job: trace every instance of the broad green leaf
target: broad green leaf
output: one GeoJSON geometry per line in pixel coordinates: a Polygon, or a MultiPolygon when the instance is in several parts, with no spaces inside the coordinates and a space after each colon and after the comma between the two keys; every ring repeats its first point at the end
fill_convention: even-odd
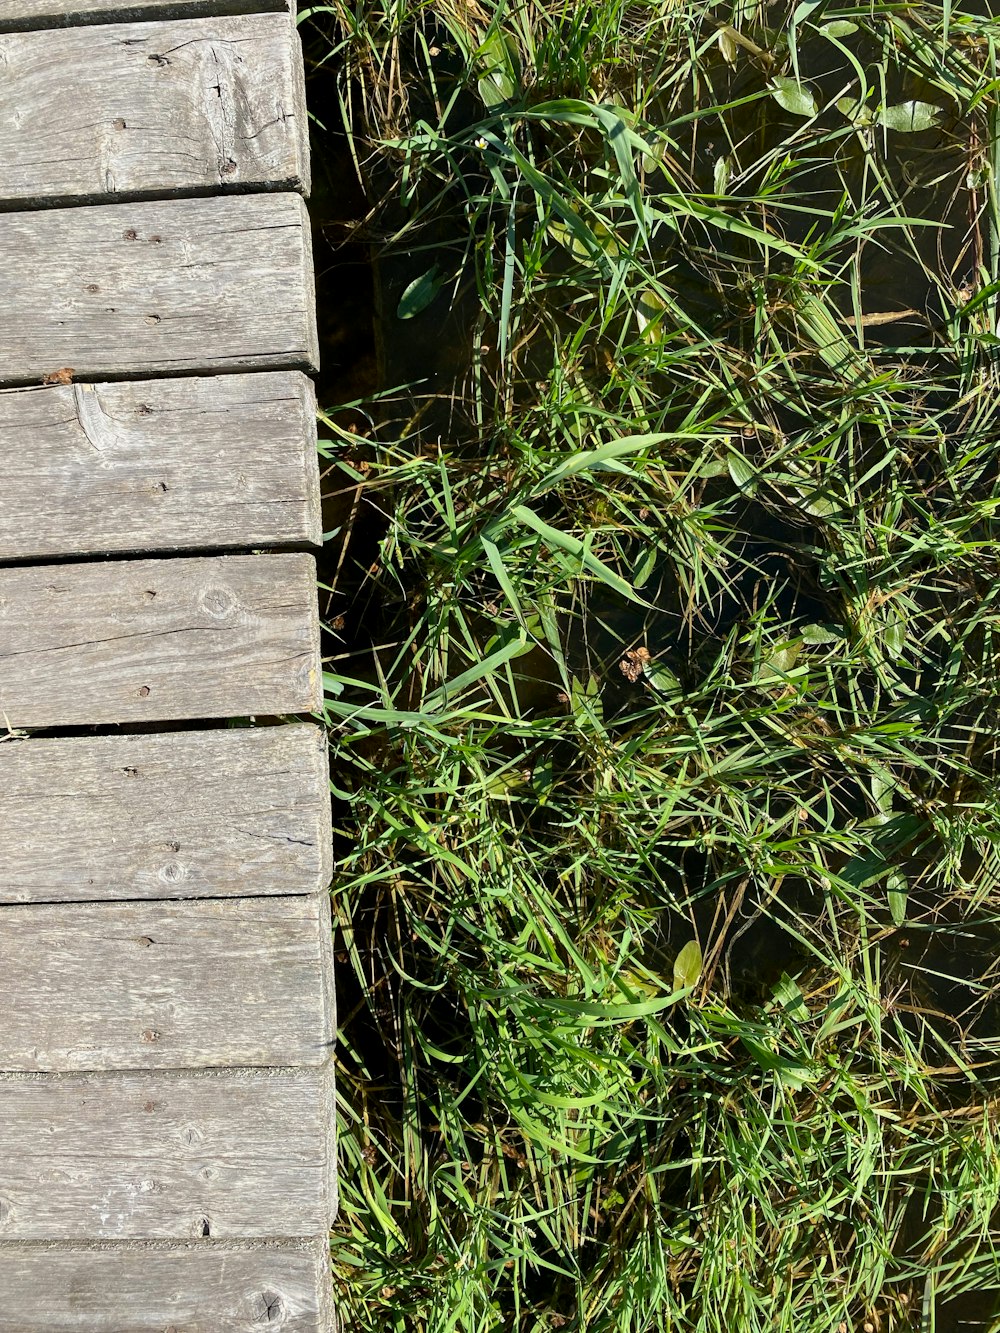
{"type": "Polygon", "coordinates": [[[727,457],[727,466],[729,474],[734,484],[740,489],[752,493],[756,488],[756,471],[746,458],[732,450],[727,457]]]}
{"type": "Polygon", "coordinates": [[[886,650],[893,659],[900,657],[904,647],[907,635],[907,629],[906,618],[896,614],[887,624],[884,634],[884,641],[886,650]]]}
{"type": "Polygon", "coordinates": [[[909,101],[883,108],[878,117],[879,123],[888,129],[902,133],[912,133],[930,129],[937,125],[942,114],[940,108],[932,104],[920,101],[909,101]]]}
{"type": "Polygon", "coordinates": [[[711,459],[696,466],[695,475],[701,478],[709,478],[726,475],[729,471],[728,464],[720,459],[711,459]]]}
{"type": "Polygon", "coordinates": [[[871,109],[857,99],[850,97],[841,97],[835,104],[839,111],[859,128],[865,128],[875,123],[875,117],[871,109]]]}
{"type": "Polygon", "coordinates": [[[893,872],[889,877],[887,883],[887,893],[889,910],[894,924],[900,926],[905,923],[907,912],[908,893],[907,882],[901,873],[893,872]]]}
{"type": "Polygon", "coordinates": [[[812,91],[786,76],[773,76],[770,91],[775,101],[786,111],[804,117],[811,117],[818,114],[818,106],[812,91]]]}
{"type": "Polygon", "coordinates": [[[673,971],[673,986],[674,990],[684,989],[695,986],[700,978],[703,962],[703,957],[701,947],[697,940],[691,940],[684,945],[679,952],[674,962],[673,971]]]}
{"type": "Polygon", "coordinates": [[[870,782],[873,801],[879,810],[887,817],[891,817],[895,792],[897,785],[896,781],[888,770],[880,768],[873,772],[870,782]]]}
{"type": "Polygon", "coordinates": [[[632,586],[637,590],[641,589],[652,575],[661,556],[658,546],[654,544],[648,547],[639,561],[632,578],[632,586]]]}
{"type": "Polygon", "coordinates": [[[775,674],[784,675],[791,671],[800,653],[802,644],[800,639],[796,639],[772,651],[762,663],[762,671],[761,680],[775,674]]]}
{"type": "Polygon", "coordinates": [[[492,109],[514,100],[518,90],[514,59],[508,45],[498,33],[493,33],[481,46],[478,53],[480,64],[485,69],[478,81],[478,90],[486,106],[492,109]]]}
{"type": "Polygon", "coordinates": [[[838,627],[826,624],[812,623],[801,627],[801,637],[806,644],[817,645],[842,641],[844,637],[844,631],[838,627]]]}
{"type": "Polygon", "coordinates": [[[668,668],[660,664],[654,659],[644,664],[643,671],[644,676],[650,686],[662,694],[669,696],[676,696],[682,693],[681,683],[676,675],[668,668]]]}
{"type": "Polygon", "coordinates": [[[809,1011],[805,1004],[803,994],[797,983],[786,973],[782,973],[781,977],[774,987],[772,993],[775,1000],[786,1014],[800,1022],[806,1022],[809,1017],[809,1011]]]}
{"type": "Polygon", "coordinates": [[[803,498],[802,505],[807,511],[818,517],[827,517],[839,513],[841,507],[832,499],[818,492],[813,492],[803,498]]]}
{"type": "Polygon", "coordinates": [[[435,298],[444,281],[439,265],[435,264],[433,267],[409,283],[403,292],[396,310],[397,317],[402,320],[410,319],[428,307],[435,298]]]}
{"type": "Polygon", "coordinates": [[[851,35],[858,30],[858,25],[848,20],[835,20],[819,26],[818,31],[825,37],[836,39],[851,35]]]}
{"type": "Polygon", "coordinates": [[[662,317],[667,308],[667,303],[654,291],[647,289],[640,293],[635,307],[636,319],[640,332],[647,342],[660,342],[663,336],[662,317]]]}

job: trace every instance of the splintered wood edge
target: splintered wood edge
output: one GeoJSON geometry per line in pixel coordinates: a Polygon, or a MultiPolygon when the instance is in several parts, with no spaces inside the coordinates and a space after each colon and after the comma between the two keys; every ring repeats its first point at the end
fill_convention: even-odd
{"type": "Polygon", "coordinates": [[[296,197],[302,219],[302,244],[299,252],[304,266],[303,281],[303,290],[309,315],[307,322],[307,347],[308,365],[302,369],[314,372],[320,369],[320,356],[316,288],[316,279],[313,254],[311,218],[304,198],[299,193],[296,197]]]}
{"type": "Polygon", "coordinates": [[[288,13],[294,21],[298,0],[131,0],[118,0],[76,0],[28,0],[27,13],[25,0],[0,0],[0,32],[49,29],[57,27],[188,18],[235,16],[267,12],[288,13]]]}

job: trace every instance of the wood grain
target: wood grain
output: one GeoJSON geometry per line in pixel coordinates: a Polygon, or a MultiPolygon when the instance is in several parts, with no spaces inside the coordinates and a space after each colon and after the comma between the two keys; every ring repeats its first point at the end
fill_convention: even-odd
{"type": "Polygon", "coordinates": [[[165,899],[308,893],[326,889],[331,877],[331,823],[328,762],[323,731],[307,725],[52,740],[34,737],[0,744],[0,903],[165,899]]]}
{"type": "Polygon", "coordinates": [[[192,902],[0,906],[0,1071],[44,1072],[216,1068],[244,1066],[320,1065],[329,1057],[333,1031],[325,994],[326,974],[331,966],[326,895],[192,902]]]}
{"type": "Polygon", "coordinates": [[[0,41],[0,88],[6,112],[0,112],[0,203],[103,201],[114,198],[267,187],[308,190],[308,132],[300,41],[286,14],[260,14],[235,17],[82,28],[13,34],[0,41]]]}
{"type": "Polygon", "coordinates": [[[298,553],[11,568],[0,569],[0,720],[13,729],[315,712],[322,704],[315,558],[298,553]]]}
{"type": "Polygon", "coordinates": [[[0,1240],[180,1239],[207,1236],[223,1239],[318,1236],[328,1232],[332,1210],[332,1065],[323,1069],[66,1075],[7,1075],[0,1078],[0,1240]]]}
{"type": "Polygon", "coordinates": [[[37,28],[50,28],[64,25],[102,23],[126,20],[142,20],[267,12],[296,13],[295,0],[0,0],[0,32],[37,28]]]}
{"type": "Polygon", "coordinates": [[[297,194],[282,193],[144,202],[0,214],[0,311],[0,381],[10,384],[34,382],[71,368],[78,379],[257,369],[315,368],[318,359],[310,230],[304,203],[297,194]]]}
{"type": "Polygon", "coordinates": [[[201,1241],[187,1244],[96,1245],[0,1244],[0,1333],[171,1333],[259,1333],[264,1326],[286,1333],[333,1333],[329,1245],[321,1239],[311,1241],[271,1243],[201,1241]],[[39,1292],[46,1294],[40,1309],[39,1292]]]}
{"type": "Polygon", "coordinates": [[[212,549],[322,542],[314,389],[298,371],[265,373],[89,385],[70,384],[0,392],[0,560],[120,552],[212,549]]]}

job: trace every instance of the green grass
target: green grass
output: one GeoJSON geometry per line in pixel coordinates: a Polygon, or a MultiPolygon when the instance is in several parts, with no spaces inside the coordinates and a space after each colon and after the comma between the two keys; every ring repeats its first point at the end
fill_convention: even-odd
{"type": "Polygon", "coordinates": [[[331,585],[343,629],[327,674],[340,859],[335,895],[340,999],[341,1211],[332,1249],[341,1321],[350,1330],[743,1333],[991,1329],[1000,1286],[1000,1164],[997,1117],[1000,774],[995,737],[1000,699],[1000,234],[997,125],[999,26],[974,4],[752,3],[359,0],[304,9],[302,27],[314,89],[335,69],[339,96],[312,107],[329,132],[346,132],[369,195],[382,301],[385,382],[360,434],[330,426],[328,484],[354,498],[331,585]]]}

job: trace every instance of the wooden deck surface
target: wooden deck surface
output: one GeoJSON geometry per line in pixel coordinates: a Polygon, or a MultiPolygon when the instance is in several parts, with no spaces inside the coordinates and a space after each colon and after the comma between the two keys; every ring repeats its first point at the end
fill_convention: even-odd
{"type": "Polygon", "coordinates": [[[306,720],[322,703],[315,559],[306,550],[322,543],[314,393],[305,375],[317,361],[310,229],[303,202],[310,178],[302,61],[290,4],[274,0],[0,0],[0,160],[0,250],[0,904],[0,1333],[249,1333],[267,1324],[290,1333],[329,1333],[334,1328],[327,1233],[336,1208],[332,1052],[335,1030],[328,888],[331,872],[329,781],[324,731],[306,720]]]}

